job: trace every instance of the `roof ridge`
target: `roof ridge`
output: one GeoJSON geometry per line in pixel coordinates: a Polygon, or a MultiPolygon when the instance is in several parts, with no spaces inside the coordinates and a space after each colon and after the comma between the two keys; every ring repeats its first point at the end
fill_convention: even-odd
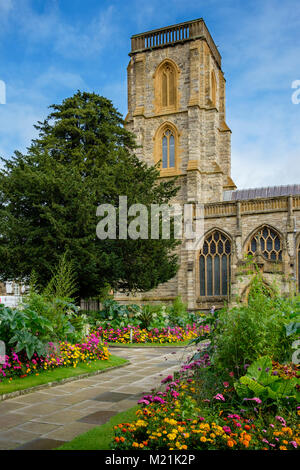
{"type": "Polygon", "coordinates": [[[300,184],[290,184],[292,185],[287,185],[271,186],[251,188],[233,190],[231,191],[227,191],[224,200],[232,200],[230,201],[238,200],[242,200],[262,198],[275,197],[294,195],[300,195],[300,184]]]}

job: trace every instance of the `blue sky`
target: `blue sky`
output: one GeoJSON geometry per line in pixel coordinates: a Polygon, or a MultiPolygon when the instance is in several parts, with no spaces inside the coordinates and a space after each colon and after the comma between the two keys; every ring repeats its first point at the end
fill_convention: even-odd
{"type": "Polygon", "coordinates": [[[0,155],[9,158],[16,149],[24,151],[36,134],[32,124],[48,115],[48,106],[70,96],[79,89],[96,92],[111,99],[120,112],[125,116],[127,111],[127,91],[126,72],[131,35],[160,27],[201,17],[205,20],[222,56],[223,68],[227,82],[227,122],[232,130],[232,176],[239,188],[300,183],[300,106],[292,103],[292,82],[300,79],[300,0],[153,0],[149,1],[128,0],[0,0],[0,79],[6,83],[7,94],[5,106],[0,104],[0,155]]]}

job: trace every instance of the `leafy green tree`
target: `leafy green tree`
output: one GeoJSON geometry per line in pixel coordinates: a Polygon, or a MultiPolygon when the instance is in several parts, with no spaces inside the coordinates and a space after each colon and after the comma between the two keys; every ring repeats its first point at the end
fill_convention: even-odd
{"type": "Polygon", "coordinates": [[[0,173],[0,235],[1,279],[28,279],[33,269],[42,288],[46,286],[62,255],[68,252],[68,259],[73,262],[78,282],[78,295],[85,298],[96,296],[108,284],[114,289],[143,291],[156,287],[159,283],[167,281],[175,275],[178,268],[175,250],[177,240],[147,240],[143,239],[131,240],[99,240],[96,235],[96,226],[100,219],[96,215],[97,206],[108,202],[118,208],[120,194],[128,197],[128,204],[141,203],[149,207],[154,203],[167,205],[178,189],[174,180],[159,181],[157,167],[149,167],[135,156],[134,151],[136,147],[133,135],[125,129],[123,120],[109,100],[96,94],[78,91],[74,96],[66,99],[60,104],[51,106],[51,112],[47,118],[35,126],[39,133],[38,138],[33,140],[25,155],[17,150],[11,159],[3,160],[4,166],[0,173]]]}

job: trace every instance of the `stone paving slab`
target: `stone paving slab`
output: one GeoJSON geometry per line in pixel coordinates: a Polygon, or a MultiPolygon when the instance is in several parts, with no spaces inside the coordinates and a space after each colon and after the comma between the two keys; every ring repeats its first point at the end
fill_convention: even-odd
{"type": "Polygon", "coordinates": [[[45,439],[36,439],[16,448],[18,449],[15,450],[51,450],[56,448],[63,444],[66,441],[62,441],[51,439],[47,439],[43,438],[45,439]]]}
{"type": "Polygon", "coordinates": [[[132,407],[146,393],[160,384],[162,378],[177,370],[183,361],[183,350],[174,348],[164,349],[159,348],[139,349],[114,348],[113,353],[132,362],[125,368],[109,370],[102,374],[84,378],[39,391],[13,398],[0,403],[0,449],[51,449],[59,447],[63,443],[94,427],[105,422],[114,414],[132,407]]]}
{"type": "MultiPolygon", "coordinates": [[[[101,393],[101,394],[96,396],[94,399],[97,400],[104,402],[116,402],[129,398],[130,394],[130,393],[123,392],[125,393],[114,392],[106,391],[108,392],[101,393]]],[[[126,385],[125,390],[128,388],[126,385]]]]}
{"type": "Polygon", "coordinates": [[[34,405],[23,407],[25,408],[18,408],[18,410],[14,413],[20,415],[21,417],[23,410],[26,415],[32,415],[33,418],[42,416],[47,415],[58,410],[62,411],[65,407],[66,406],[62,405],[52,402],[45,402],[43,401],[42,403],[38,403],[34,405]]]}
{"type": "Polygon", "coordinates": [[[39,435],[43,435],[52,431],[57,428],[57,425],[53,424],[30,421],[21,426],[20,427],[19,429],[23,431],[30,431],[34,433],[39,435]]]}
{"type": "Polygon", "coordinates": [[[71,440],[77,436],[78,435],[86,432],[95,427],[95,424],[82,423],[77,421],[76,421],[60,427],[44,436],[51,439],[60,440],[65,442],[71,440]]]}
{"type": "Polygon", "coordinates": [[[42,416],[38,418],[34,418],[33,421],[39,423],[43,423],[59,425],[63,425],[76,422],[86,414],[86,412],[81,410],[82,409],[73,410],[75,409],[64,409],[63,411],[59,411],[46,415],[42,416]]]}
{"type": "Polygon", "coordinates": [[[82,422],[96,425],[100,425],[104,424],[111,419],[111,417],[115,415],[118,412],[114,411],[98,411],[87,415],[77,421],[82,422]]]}
{"type": "Polygon", "coordinates": [[[15,442],[11,440],[10,441],[0,440],[0,450],[9,450],[14,449],[20,444],[17,442],[15,442]]]}
{"type": "Polygon", "coordinates": [[[34,439],[38,436],[38,433],[34,433],[23,429],[17,428],[13,428],[6,431],[2,431],[1,434],[1,440],[8,441],[12,441],[20,443],[24,443],[34,439]]]}

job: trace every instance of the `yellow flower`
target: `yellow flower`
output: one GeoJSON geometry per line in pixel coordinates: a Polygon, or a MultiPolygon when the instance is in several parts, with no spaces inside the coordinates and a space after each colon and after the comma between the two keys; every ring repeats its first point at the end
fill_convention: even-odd
{"type": "MultiPolygon", "coordinates": [[[[169,419],[171,420],[166,421],[170,423],[168,424],[175,425],[177,424],[177,421],[173,419],[169,419]]],[[[174,413],[171,413],[171,415],[174,415],[174,413]]]]}

